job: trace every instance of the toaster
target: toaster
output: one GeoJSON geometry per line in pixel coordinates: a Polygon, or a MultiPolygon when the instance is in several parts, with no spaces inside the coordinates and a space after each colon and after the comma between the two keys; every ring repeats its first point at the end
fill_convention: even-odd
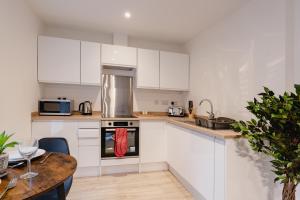
{"type": "Polygon", "coordinates": [[[185,112],[183,107],[177,106],[171,106],[170,108],[169,106],[168,112],[168,116],[177,117],[183,117],[185,116],[185,112]]]}

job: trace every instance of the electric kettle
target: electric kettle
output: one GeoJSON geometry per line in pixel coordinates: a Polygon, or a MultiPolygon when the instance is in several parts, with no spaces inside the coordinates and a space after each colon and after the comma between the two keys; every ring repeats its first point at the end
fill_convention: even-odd
{"type": "Polygon", "coordinates": [[[92,115],[92,103],[90,101],[86,101],[79,104],[79,112],[83,115],[92,115]]]}

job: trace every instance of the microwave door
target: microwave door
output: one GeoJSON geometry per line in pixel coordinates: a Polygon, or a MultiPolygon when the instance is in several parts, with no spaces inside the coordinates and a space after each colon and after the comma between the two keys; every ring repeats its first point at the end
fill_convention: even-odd
{"type": "Polygon", "coordinates": [[[47,101],[43,100],[44,101],[39,101],[39,114],[42,115],[71,115],[72,113],[72,109],[73,103],[70,101],[61,101],[57,100],[49,101],[51,100],[47,101]]]}

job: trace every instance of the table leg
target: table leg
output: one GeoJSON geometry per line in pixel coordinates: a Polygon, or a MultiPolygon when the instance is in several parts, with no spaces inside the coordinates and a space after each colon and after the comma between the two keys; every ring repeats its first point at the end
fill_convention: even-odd
{"type": "Polygon", "coordinates": [[[61,185],[57,187],[58,197],[59,200],[66,200],[65,190],[64,185],[64,183],[61,184],[61,185]]]}

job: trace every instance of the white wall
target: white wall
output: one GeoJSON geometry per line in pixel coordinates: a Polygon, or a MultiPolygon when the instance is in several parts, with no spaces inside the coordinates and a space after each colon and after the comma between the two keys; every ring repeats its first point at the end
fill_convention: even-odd
{"type": "MultiPolygon", "coordinates": [[[[88,100],[92,102],[94,111],[101,111],[101,92],[100,87],[90,86],[67,85],[49,84],[42,84],[41,87],[41,96],[44,98],[49,98],[66,97],[74,100],[74,109],[78,111],[78,105],[82,102],[88,100]]],[[[167,109],[171,102],[172,101],[176,102],[178,106],[179,104],[184,106],[186,93],[184,92],[167,91],[138,89],[134,89],[133,100],[133,107],[134,111],[146,111],[163,112],[167,112],[167,109]]]]}
{"type": "Polygon", "coordinates": [[[0,24],[1,28],[0,47],[0,90],[1,94],[0,99],[0,131],[5,130],[9,133],[14,133],[17,138],[29,137],[31,133],[31,113],[37,106],[37,100],[39,97],[39,86],[37,82],[37,36],[39,31],[40,23],[38,20],[27,6],[25,1],[15,0],[0,0],[0,24]]]}
{"type": "MultiPolygon", "coordinates": [[[[94,87],[71,85],[65,85],[43,84],[41,88],[43,98],[56,98],[61,96],[74,99],[75,107],[76,111],[78,108],[78,104],[82,101],[89,100],[93,102],[93,110],[98,111],[101,109],[101,94],[100,87],[94,87]]],[[[171,91],[148,90],[136,89],[134,92],[134,111],[167,111],[167,108],[171,101],[176,101],[180,106],[185,104],[186,93],[171,91]]],[[[73,29],[69,28],[48,25],[43,28],[43,35],[58,37],[92,41],[111,44],[113,39],[112,34],[107,33],[73,29]]],[[[145,40],[137,38],[130,38],[129,36],[128,46],[144,48],[150,49],[154,49],[178,52],[185,52],[185,49],[183,45],[168,43],[163,43],[156,41],[145,40]]]]}
{"type": "Polygon", "coordinates": [[[178,92],[174,91],[158,90],[140,89],[136,89],[135,88],[133,97],[134,101],[134,111],[142,111],[167,112],[168,107],[171,103],[171,101],[174,101],[176,105],[183,106],[185,106],[185,102],[187,94],[186,92],[178,92]]]}
{"type": "Polygon", "coordinates": [[[69,85],[62,84],[41,84],[41,97],[49,99],[53,98],[55,99],[59,97],[66,97],[66,98],[74,100],[74,109],[78,111],[79,104],[84,101],[91,101],[92,105],[93,111],[100,111],[101,109],[101,92],[100,87],[92,86],[69,85]]]}
{"type": "MultiPolygon", "coordinates": [[[[238,119],[247,119],[251,116],[245,108],[247,100],[252,100],[255,95],[263,90],[262,86],[267,86],[279,94],[291,87],[288,79],[293,79],[293,66],[286,66],[293,63],[293,56],[293,35],[290,31],[299,31],[299,25],[293,24],[293,16],[290,9],[293,9],[292,2],[283,0],[252,0],[240,9],[201,34],[196,38],[190,41],[186,46],[191,55],[191,91],[188,97],[198,102],[203,98],[210,98],[213,102],[216,109],[217,116],[226,116],[238,119]]],[[[257,199],[262,200],[277,200],[281,199],[281,185],[273,183],[274,175],[271,171],[270,161],[261,155],[255,154],[248,147],[245,141],[241,145],[237,140],[232,143],[234,149],[226,149],[235,155],[239,155],[236,160],[232,160],[228,162],[229,169],[228,182],[226,186],[229,191],[228,195],[228,200],[238,200],[242,199],[247,200],[257,199]],[[248,149],[244,153],[243,149],[248,149]]],[[[295,66],[299,68],[299,53],[295,53],[295,66]]],[[[201,109],[198,108],[198,113],[203,114],[207,107],[201,109]]],[[[299,33],[295,33],[295,40],[299,40],[299,33]]],[[[300,18],[299,5],[297,5],[298,9],[298,21],[300,18]]],[[[298,191],[297,197],[300,198],[300,192],[298,191]]],[[[294,3],[300,4],[298,0],[294,3]]],[[[294,47],[299,50],[300,47],[294,47]]]]}
{"type": "Polygon", "coordinates": [[[295,26],[294,27],[294,65],[295,71],[294,75],[295,83],[300,84],[300,1],[298,0],[294,0],[294,21],[295,26]]]}
{"type": "MultiPolygon", "coordinates": [[[[286,4],[284,0],[253,0],[234,13],[189,42],[187,48],[191,57],[190,83],[191,87],[189,98],[198,102],[203,98],[208,98],[212,100],[216,110],[216,114],[239,119],[247,119],[249,115],[245,108],[247,100],[252,100],[255,95],[261,91],[263,86],[267,86],[277,92],[282,93],[285,89],[285,77],[286,51],[285,47],[286,39],[286,4]]],[[[207,108],[200,110],[198,108],[198,113],[202,114],[207,108]]]]}

